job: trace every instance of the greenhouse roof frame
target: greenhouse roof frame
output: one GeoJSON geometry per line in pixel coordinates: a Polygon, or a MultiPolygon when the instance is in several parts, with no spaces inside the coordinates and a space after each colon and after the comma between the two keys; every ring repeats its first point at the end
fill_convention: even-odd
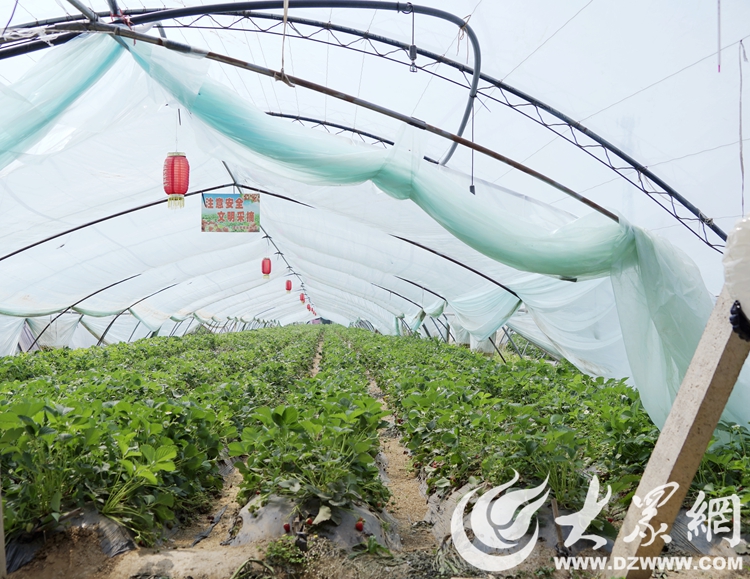
{"type": "MultiPolygon", "coordinates": [[[[565,114],[534,97],[480,71],[479,43],[471,28],[465,22],[461,29],[466,30],[477,55],[473,68],[436,53],[415,47],[416,53],[472,76],[469,99],[457,136],[462,135],[472,108],[475,95],[479,94],[512,109],[553,132],[614,171],[619,176],[647,195],[709,247],[720,253],[727,234],[694,204],[641,163],[605,139],[565,114]],[[476,87],[480,78],[499,90],[503,98],[497,98],[482,92],[476,87]],[[722,242],[712,242],[707,231],[712,231],[722,242]],[[521,102],[512,102],[509,94],[521,102]],[[545,119],[543,113],[550,115],[553,119],[545,119]],[[525,111],[529,106],[533,109],[532,113],[525,111]],[[690,214],[685,215],[680,206],[690,214]]],[[[255,12],[255,10],[283,7],[283,0],[256,1],[197,6],[175,9],[140,9],[121,11],[118,22],[126,21],[129,25],[156,22],[190,16],[226,15],[282,21],[281,15],[255,12]]],[[[409,52],[410,45],[387,37],[345,26],[287,15],[287,22],[332,30],[387,44],[409,52]]],[[[402,10],[400,3],[370,1],[354,3],[350,0],[291,0],[289,8],[326,7],[388,9],[409,14],[410,9],[402,10]]],[[[73,39],[78,34],[66,34],[61,37],[44,41],[32,41],[13,48],[0,49],[0,59],[20,54],[28,50],[37,50],[73,39]]],[[[444,18],[458,25],[460,18],[444,11],[407,3],[415,12],[444,18]]],[[[84,17],[67,16],[18,25],[11,29],[50,25],[79,21],[84,17]]],[[[391,145],[389,140],[362,132],[366,136],[391,145]]],[[[448,154],[439,163],[445,164],[455,149],[455,140],[448,154]]],[[[92,13],[89,19],[107,17],[107,12],[92,13]]],[[[343,44],[316,40],[323,43],[359,51],[343,44]]],[[[357,130],[341,125],[330,125],[356,134],[357,130]]],[[[420,69],[444,79],[441,75],[420,66],[420,69]]],[[[318,119],[295,117],[322,124],[318,119]]],[[[282,113],[268,113],[277,116],[292,118],[282,113]]],[[[223,30],[232,30],[231,26],[216,26],[223,30]]],[[[266,30],[258,28],[258,32],[270,33],[271,28],[266,30]]],[[[310,36],[298,36],[310,40],[310,36]]],[[[383,59],[387,56],[375,54],[383,59]]]]}

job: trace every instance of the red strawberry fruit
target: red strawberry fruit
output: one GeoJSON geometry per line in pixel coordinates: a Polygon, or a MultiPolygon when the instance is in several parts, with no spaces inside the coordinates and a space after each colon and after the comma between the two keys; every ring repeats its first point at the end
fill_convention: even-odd
{"type": "Polygon", "coordinates": [[[288,523],[284,523],[283,527],[285,532],[288,533],[290,532],[291,528],[290,524],[288,523]]]}
{"type": "Polygon", "coordinates": [[[313,520],[312,517],[310,517],[306,520],[306,524],[309,526],[311,526],[313,524],[313,520]]]}
{"type": "Polygon", "coordinates": [[[357,531],[362,532],[364,529],[364,521],[361,517],[355,524],[355,527],[357,531]]]}

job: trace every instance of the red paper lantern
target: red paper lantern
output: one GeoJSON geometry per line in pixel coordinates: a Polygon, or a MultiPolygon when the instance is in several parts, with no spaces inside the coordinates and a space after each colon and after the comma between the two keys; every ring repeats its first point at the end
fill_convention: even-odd
{"type": "Polygon", "coordinates": [[[304,305],[305,301],[305,298],[304,293],[301,293],[299,297],[302,304],[303,303],[304,305]]]}
{"type": "Polygon", "coordinates": [[[310,304],[308,302],[307,307],[308,311],[311,311],[312,309],[310,304]]]}
{"type": "Polygon", "coordinates": [[[171,209],[184,208],[184,197],[187,192],[189,185],[189,163],[184,153],[176,152],[168,153],[163,168],[163,183],[165,192],[168,196],[168,207],[171,209]]]}
{"type": "Polygon", "coordinates": [[[269,278],[271,272],[272,266],[270,258],[267,257],[262,259],[262,273],[264,278],[267,279],[269,278]]]}
{"type": "Polygon", "coordinates": [[[287,280],[285,285],[287,293],[290,293],[292,289],[292,284],[291,280],[287,280]]]}

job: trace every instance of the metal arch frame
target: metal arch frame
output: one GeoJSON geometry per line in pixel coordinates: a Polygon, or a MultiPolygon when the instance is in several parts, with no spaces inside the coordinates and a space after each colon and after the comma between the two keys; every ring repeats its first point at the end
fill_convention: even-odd
{"type": "MultiPolygon", "coordinates": [[[[306,116],[302,116],[293,114],[281,113],[270,111],[265,112],[270,116],[288,119],[294,121],[313,123],[313,129],[317,126],[330,127],[338,129],[342,132],[348,132],[363,137],[369,138],[379,143],[392,146],[395,145],[395,142],[386,138],[374,134],[341,124],[306,116]]],[[[423,159],[434,164],[439,164],[439,161],[426,156],[423,159]]]]}
{"type": "MultiPolygon", "coordinates": [[[[535,98],[501,81],[480,72],[480,78],[501,91],[502,100],[481,92],[484,97],[509,107],[550,130],[614,171],[621,177],[650,197],[708,246],[720,252],[723,244],[710,242],[707,230],[712,231],[724,242],[727,234],[699,209],[646,167],[600,136],[566,115],[535,98]],[[681,215],[680,205],[693,217],[681,215]],[[518,100],[514,103],[508,95],[518,100]],[[545,120],[545,115],[553,118],[545,120]]],[[[347,27],[302,18],[288,17],[288,21],[358,36],[407,50],[409,46],[396,40],[347,27]]],[[[0,59],[27,51],[45,48],[51,44],[63,43],[78,35],[74,33],[43,41],[28,42],[26,47],[0,49],[0,59]]],[[[474,69],[445,57],[417,48],[417,53],[462,72],[476,76],[474,69]]],[[[140,21],[153,20],[155,14],[162,20],[175,11],[139,9],[122,12],[123,16],[132,16],[140,21]]],[[[282,19],[280,15],[237,11],[237,4],[225,5],[219,7],[230,6],[234,9],[225,11],[221,14],[249,18],[282,19]]],[[[69,16],[20,25],[13,28],[20,28],[80,20],[83,18],[69,16]]],[[[183,16],[188,13],[208,15],[215,6],[204,6],[191,9],[179,9],[183,16]]],[[[293,0],[290,5],[298,4],[293,0]]],[[[105,12],[97,16],[106,16],[105,12]]]]}
{"type": "MultiPolygon", "coordinates": [[[[722,244],[710,243],[707,230],[713,231],[722,241],[726,241],[726,233],[698,208],[644,165],[605,139],[568,116],[534,97],[480,71],[481,79],[500,91],[502,99],[496,98],[480,89],[477,94],[510,108],[551,131],[609,168],[652,199],[712,249],[719,251],[722,244]],[[687,210],[693,217],[680,215],[677,204],[687,210]],[[636,176],[628,175],[627,172],[635,172],[636,176]],[[514,103],[511,96],[520,101],[514,103]],[[545,114],[553,118],[546,119],[545,114]]],[[[408,51],[409,46],[394,39],[351,28],[313,20],[289,17],[289,22],[355,35],[367,40],[372,40],[408,51]]],[[[417,53],[466,74],[475,74],[473,68],[436,53],[417,48],[417,53]]],[[[244,16],[249,19],[257,18],[262,19],[279,20],[283,17],[273,14],[237,13],[233,16],[244,16]]],[[[323,43],[371,54],[345,45],[316,40],[323,43]]],[[[444,80],[453,81],[432,71],[419,68],[444,80]]],[[[271,33],[270,29],[264,30],[259,28],[258,32],[271,33]]],[[[374,54],[386,58],[384,54],[374,54]]],[[[312,39],[301,35],[300,38],[312,39]]],[[[394,62],[404,63],[388,58],[394,62]]]]}
{"type": "Polygon", "coordinates": [[[64,24],[62,29],[80,32],[94,32],[112,35],[119,42],[123,42],[122,38],[158,45],[181,53],[199,55],[204,58],[277,79],[354,104],[417,128],[429,132],[483,154],[535,178],[588,206],[613,221],[619,224],[619,216],[566,186],[543,174],[493,150],[421,120],[392,110],[372,102],[314,83],[303,78],[290,75],[238,59],[163,38],[145,35],[120,26],[103,24],[94,21],[84,24],[64,24]]]}
{"type": "MultiPolygon", "coordinates": [[[[468,100],[456,134],[462,136],[473,109],[473,102],[476,97],[481,73],[481,50],[478,38],[467,21],[449,12],[408,2],[386,2],[378,0],[288,0],[288,8],[338,8],[393,11],[408,14],[421,14],[441,19],[454,24],[467,35],[472,45],[474,57],[474,64],[468,100]]],[[[133,17],[131,21],[134,25],[212,12],[219,13],[285,8],[285,2],[281,0],[258,0],[249,2],[240,2],[196,7],[165,10],[133,17]]],[[[444,165],[450,160],[458,144],[455,140],[439,163],[444,165]]],[[[416,45],[413,50],[419,55],[416,45]]]]}
{"type": "MultiPolygon", "coordinates": [[[[119,11],[118,22],[125,23],[129,26],[199,15],[232,13],[242,11],[294,8],[328,8],[378,10],[393,11],[406,14],[421,14],[441,19],[456,25],[470,40],[474,55],[474,71],[468,100],[456,134],[462,136],[473,109],[473,102],[476,97],[480,78],[481,62],[481,50],[478,38],[467,21],[449,12],[408,2],[387,2],[380,0],[256,0],[249,1],[160,10],[139,10],[137,15],[130,11],[119,11]]],[[[95,13],[75,0],[69,0],[91,23],[108,13],[95,13]]],[[[450,160],[458,144],[454,141],[440,163],[444,165],[450,160]]],[[[113,12],[117,7],[115,0],[110,0],[110,15],[114,16],[113,12]]],[[[52,19],[58,22],[70,22],[74,19],[52,19]]],[[[418,54],[417,47],[414,45],[413,51],[418,54]]],[[[44,25],[38,21],[35,26],[44,25]]],[[[28,27],[22,25],[13,28],[28,27]]]]}

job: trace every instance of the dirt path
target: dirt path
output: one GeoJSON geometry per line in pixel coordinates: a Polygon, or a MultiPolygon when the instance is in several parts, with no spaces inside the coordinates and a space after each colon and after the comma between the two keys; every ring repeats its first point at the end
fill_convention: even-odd
{"type": "Polygon", "coordinates": [[[324,336],[322,332],[321,332],[316,353],[311,370],[311,377],[315,377],[319,373],[320,369],[320,363],[322,359],[322,355],[324,340],[324,336]]]}
{"type": "Polygon", "coordinates": [[[242,476],[235,470],[226,477],[223,490],[213,503],[210,512],[197,520],[191,525],[179,531],[158,548],[140,548],[123,554],[111,559],[102,553],[97,535],[85,529],[76,528],[50,541],[32,563],[9,575],[9,579],[129,579],[133,577],[140,579],[152,579],[166,577],[201,579],[228,579],[238,567],[249,558],[262,558],[262,553],[253,545],[238,547],[220,545],[228,536],[240,506],[235,502],[242,476]],[[223,515],[205,539],[193,545],[197,535],[211,526],[212,520],[226,506],[223,515]]]}
{"type": "MultiPolygon", "coordinates": [[[[176,533],[157,548],[141,548],[110,559],[100,551],[98,537],[88,529],[75,529],[48,542],[35,561],[10,575],[10,579],[227,579],[249,558],[263,559],[264,544],[239,547],[223,545],[236,521],[240,507],[235,500],[243,477],[235,470],[226,476],[223,491],[213,502],[210,511],[176,533]],[[194,545],[196,537],[212,525],[217,514],[223,510],[223,514],[205,538],[194,545]]],[[[393,560],[363,557],[353,561],[332,546],[322,557],[321,564],[312,566],[307,577],[325,579],[383,579],[388,576],[397,579],[432,577],[430,569],[437,544],[428,527],[419,524],[427,511],[426,499],[420,492],[420,484],[411,466],[408,451],[401,445],[393,416],[384,418],[391,425],[381,433],[381,452],[386,481],[392,493],[392,500],[388,508],[397,522],[404,551],[393,560]],[[420,566],[424,567],[424,573],[416,573],[420,566]]],[[[322,332],[310,371],[312,377],[320,371],[324,342],[322,332]]],[[[368,391],[389,412],[383,393],[371,378],[368,391]]]]}
{"type": "MultiPolygon", "coordinates": [[[[384,458],[388,486],[392,493],[392,497],[390,509],[399,526],[399,531],[405,551],[432,550],[437,546],[435,539],[427,527],[420,524],[427,511],[427,502],[420,490],[420,484],[412,467],[407,448],[401,445],[393,416],[389,414],[383,419],[392,425],[381,434],[381,452],[384,458]]],[[[374,380],[370,377],[369,394],[380,401],[383,409],[390,412],[382,391],[374,380]]]]}

